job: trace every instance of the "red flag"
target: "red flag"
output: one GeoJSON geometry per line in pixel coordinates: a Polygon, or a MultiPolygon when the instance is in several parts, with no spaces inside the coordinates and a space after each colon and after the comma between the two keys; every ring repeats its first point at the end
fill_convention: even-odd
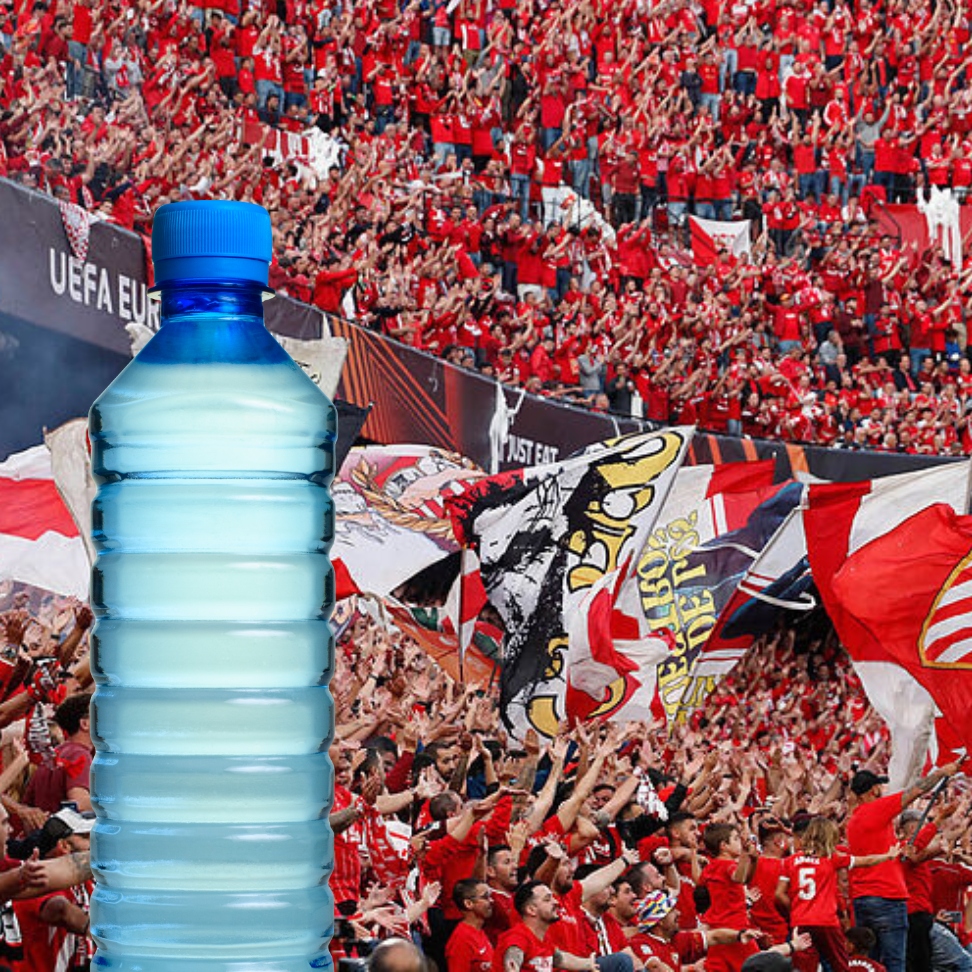
{"type": "Polygon", "coordinates": [[[916,513],[892,531],[863,546],[849,558],[833,579],[833,592],[841,607],[928,690],[967,750],[972,746],[972,609],[972,517],[960,516],[947,504],[937,504],[916,513]]]}
{"type": "Polygon", "coordinates": [[[935,702],[921,683],[890,654],[877,636],[843,605],[833,590],[833,579],[849,557],[930,505],[930,496],[948,503],[954,510],[965,509],[968,486],[969,463],[956,463],[918,472],[896,475],[859,483],[814,484],[809,488],[804,520],[807,549],[813,577],[822,600],[842,642],[849,654],[870,702],[886,722],[892,734],[892,755],[889,772],[894,788],[908,785],[920,772],[934,732],[935,702]]]}
{"type": "Polygon", "coordinates": [[[447,598],[445,605],[446,614],[459,638],[459,667],[462,674],[466,652],[473,641],[479,616],[488,601],[481,575],[480,562],[477,554],[469,548],[463,548],[460,552],[460,570],[447,598]]]}
{"type": "Polygon", "coordinates": [[[0,464],[0,580],[8,579],[83,599],[87,597],[90,568],[82,536],[55,486],[48,447],[42,445],[11,456],[0,464]]]}

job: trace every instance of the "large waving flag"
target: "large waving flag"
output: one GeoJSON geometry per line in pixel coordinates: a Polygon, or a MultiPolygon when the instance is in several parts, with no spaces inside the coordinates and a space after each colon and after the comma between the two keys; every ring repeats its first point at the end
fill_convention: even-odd
{"type": "MultiPolygon", "coordinates": [[[[652,624],[656,619],[646,615],[642,599],[642,581],[633,562],[623,564],[593,585],[570,626],[567,707],[568,715],[578,720],[610,711],[613,720],[652,719],[657,688],[656,668],[679,652],[678,624],[652,624]],[[633,690],[617,704],[623,687],[633,690]]],[[[700,543],[744,523],[764,490],[771,488],[775,465],[773,460],[681,467],[665,503],[648,533],[653,536],[661,523],[691,524],[700,543]]],[[[643,552],[649,536],[644,536],[631,545],[634,551],[643,552]]]]}
{"type": "Polygon", "coordinates": [[[956,732],[966,753],[972,750],[972,531],[972,516],[957,516],[953,508],[941,502],[912,515],[889,532],[860,547],[835,574],[831,591],[847,617],[852,618],[906,671],[925,688],[938,705],[949,727],[956,732]]]}
{"type": "Polygon", "coordinates": [[[674,653],[658,666],[658,693],[669,719],[682,719],[703,703],[713,689],[718,678],[733,668],[746,649],[732,645],[717,651],[708,644],[716,632],[719,619],[741,579],[801,497],[803,487],[795,482],[773,486],[769,485],[723,494],[723,509],[734,511],[731,519],[718,520],[705,515],[706,503],[689,490],[673,492],[639,559],[637,574],[644,615],[652,632],[668,629],[674,638],[674,653]]]}
{"type": "MultiPolygon", "coordinates": [[[[921,771],[934,729],[936,706],[929,693],[885,646],[875,632],[850,612],[834,590],[834,579],[851,555],[935,502],[945,503],[958,513],[964,512],[967,503],[970,463],[964,462],[859,483],[810,485],[803,519],[810,565],[818,592],[860,678],[868,698],[890,728],[893,754],[888,772],[894,787],[906,786],[921,771]]],[[[907,590],[911,575],[909,570],[898,577],[897,584],[907,590]]]]}
{"type": "Polygon", "coordinates": [[[813,582],[808,560],[802,508],[798,507],[791,511],[741,580],[721,615],[717,629],[706,647],[706,652],[745,652],[760,636],[771,633],[783,612],[807,613],[817,607],[817,599],[812,595],[813,582]]]}
{"type": "MultiPolygon", "coordinates": [[[[507,632],[501,688],[501,710],[506,724],[517,735],[532,727],[551,737],[567,713],[567,656],[571,620],[588,610],[584,601],[599,582],[631,563],[664,503],[690,443],[692,428],[676,428],[658,432],[638,434],[599,444],[561,462],[491,477],[470,485],[462,495],[449,501],[456,524],[456,537],[477,549],[482,581],[490,601],[503,619],[507,632]]],[[[614,681],[621,679],[621,687],[612,692],[613,706],[618,709],[635,689],[634,666],[614,657],[614,681]]]]}
{"type": "Polygon", "coordinates": [[[80,532],[57,490],[52,469],[50,452],[44,444],[13,454],[0,465],[0,580],[12,580],[84,600],[88,594],[90,566],[80,532]]]}

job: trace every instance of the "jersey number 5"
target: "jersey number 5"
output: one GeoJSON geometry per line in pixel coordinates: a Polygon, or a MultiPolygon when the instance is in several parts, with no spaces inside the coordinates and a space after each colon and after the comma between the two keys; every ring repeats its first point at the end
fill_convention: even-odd
{"type": "Polygon", "coordinates": [[[809,901],[814,899],[817,894],[817,888],[815,878],[815,869],[809,867],[799,868],[797,873],[799,890],[798,894],[801,900],[809,901]]]}

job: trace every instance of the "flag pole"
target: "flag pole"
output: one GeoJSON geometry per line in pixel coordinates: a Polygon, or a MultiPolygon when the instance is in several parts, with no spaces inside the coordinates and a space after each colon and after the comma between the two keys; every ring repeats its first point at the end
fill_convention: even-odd
{"type": "Polygon", "coordinates": [[[466,681],[464,667],[466,647],[464,643],[463,630],[463,623],[464,615],[463,611],[464,591],[463,577],[467,564],[467,548],[463,546],[460,550],[458,603],[456,620],[458,649],[459,675],[461,684],[465,685],[466,681]]]}
{"type": "Polygon", "coordinates": [[[918,821],[918,825],[914,833],[908,842],[908,846],[914,846],[918,835],[926,822],[931,810],[937,799],[944,790],[948,783],[950,778],[946,776],[941,779],[930,792],[930,798],[918,821]]]}

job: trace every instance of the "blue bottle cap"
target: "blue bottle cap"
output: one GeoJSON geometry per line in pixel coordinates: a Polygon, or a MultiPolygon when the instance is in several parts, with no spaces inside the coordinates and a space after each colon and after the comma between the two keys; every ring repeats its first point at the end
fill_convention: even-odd
{"type": "Polygon", "coordinates": [[[259,205],[237,201],[203,200],[170,203],[162,206],[155,213],[152,234],[152,251],[156,285],[178,279],[211,280],[250,280],[267,287],[272,248],[271,222],[268,212],[259,205]]]}

